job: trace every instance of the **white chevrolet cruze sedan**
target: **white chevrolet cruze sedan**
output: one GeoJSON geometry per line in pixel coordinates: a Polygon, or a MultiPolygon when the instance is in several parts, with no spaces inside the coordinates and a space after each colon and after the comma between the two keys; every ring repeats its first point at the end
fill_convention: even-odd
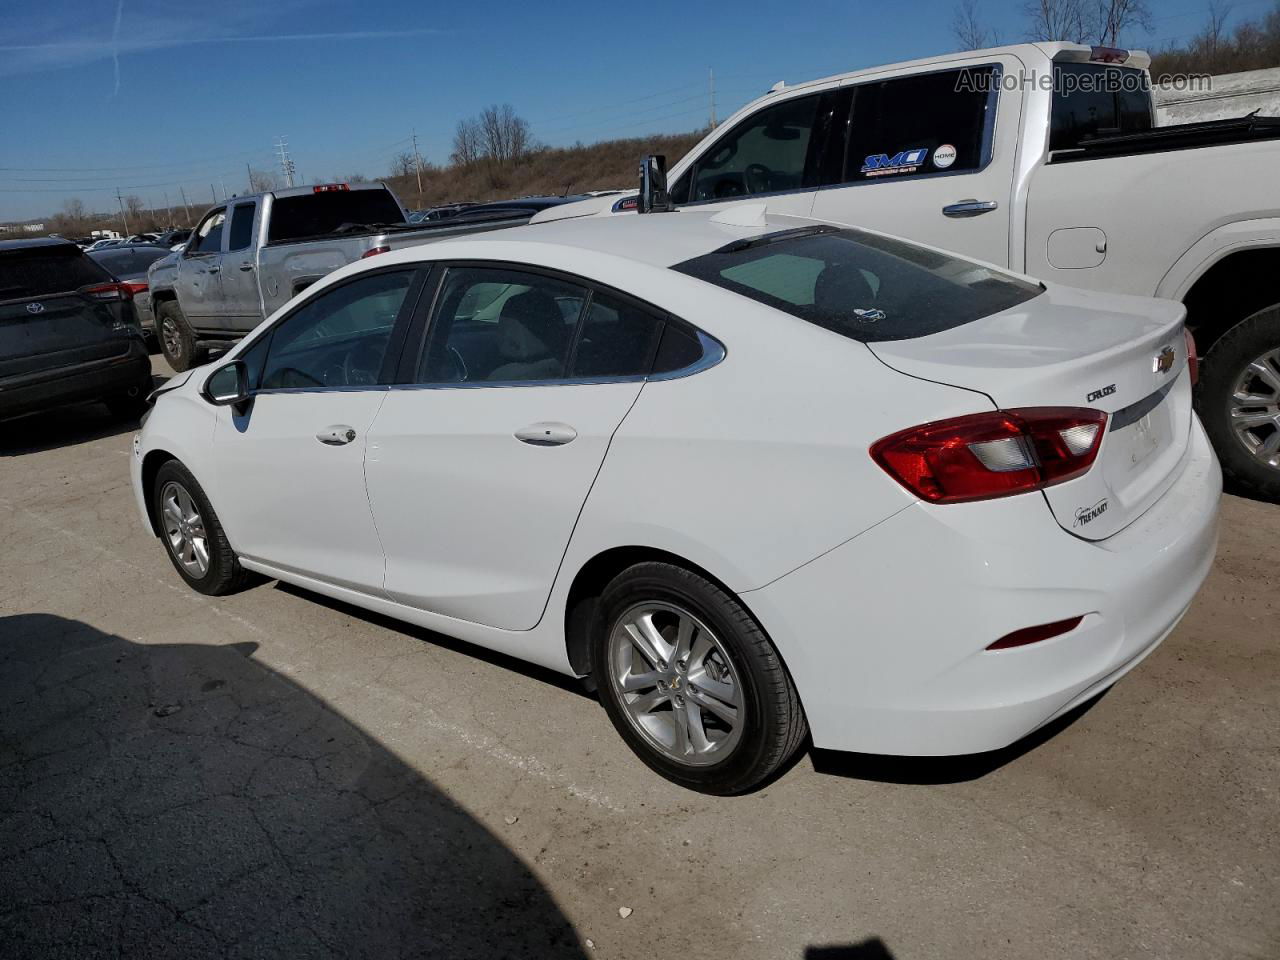
{"type": "Polygon", "coordinates": [[[161,390],[136,442],[131,476],[144,519],[190,587],[210,595],[235,591],[252,571],[572,675],[589,677],[621,737],[653,770],[692,789],[729,795],[761,784],[809,737],[818,748],[909,755],[965,754],[1003,747],[1106,689],[1153,650],[1183,616],[1214,558],[1221,472],[1190,405],[1195,357],[1178,304],[1060,289],[886,236],[744,208],[558,222],[403,249],[339,269],[286,305],[220,361],[176,378],[161,390]]]}

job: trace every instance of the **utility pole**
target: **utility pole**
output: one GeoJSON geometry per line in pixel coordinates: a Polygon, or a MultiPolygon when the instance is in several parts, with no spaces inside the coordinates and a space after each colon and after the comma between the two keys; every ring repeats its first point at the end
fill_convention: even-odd
{"type": "Polygon", "coordinates": [[[180,194],[182,198],[183,204],[186,211],[187,224],[191,224],[191,214],[188,202],[185,196],[185,189],[180,184],[180,194]]]}
{"type": "Polygon", "coordinates": [[[173,224],[172,210],[166,190],[163,194],[165,202],[165,222],[166,228],[172,228],[173,224]]]}
{"type": "Polygon", "coordinates": [[[212,203],[216,206],[218,202],[217,195],[215,186],[212,183],[210,184],[211,190],[212,203]]]}
{"type": "Polygon", "coordinates": [[[223,202],[226,202],[228,198],[227,192],[225,184],[225,179],[220,176],[219,181],[222,187],[223,202]]]}
{"type": "Polygon", "coordinates": [[[288,148],[287,139],[283,137],[278,137],[275,145],[277,150],[280,163],[288,187],[294,187],[296,168],[288,153],[288,148]]]}
{"type": "Polygon", "coordinates": [[[129,227],[127,217],[124,206],[119,187],[117,187],[117,198],[122,218],[124,229],[124,234],[126,238],[130,235],[129,227]]]}
{"type": "Polygon", "coordinates": [[[249,162],[246,161],[247,183],[247,193],[251,194],[255,192],[252,171],[249,162]]]}
{"type": "Polygon", "coordinates": [[[709,83],[710,105],[710,126],[713,130],[717,126],[715,94],[714,73],[713,68],[709,68],[709,83]]]}
{"type": "Polygon", "coordinates": [[[421,206],[422,200],[422,160],[418,150],[416,134],[416,127],[412,132],[412,141],[415,160],[419,206],[421,206]]]}

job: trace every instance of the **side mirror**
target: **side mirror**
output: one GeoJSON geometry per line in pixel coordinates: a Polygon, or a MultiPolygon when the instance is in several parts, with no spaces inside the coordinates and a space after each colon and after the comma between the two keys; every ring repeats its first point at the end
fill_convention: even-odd
{"type": "Polygon", "coordinates": [[[242,403],[249,399],[248,369],[242,360],[234,360],[216,369],[206,380],[202,393],[210,403],[221,406],[242,403]]]}
{"type": "Polygon", "coordinates": [[[657,212],[668,212],[675,209],[668,192],[666,162],[665,155],[647,155],[642,160],[640,170],[640,192],[637,212],[643,214],[657,212]]]}

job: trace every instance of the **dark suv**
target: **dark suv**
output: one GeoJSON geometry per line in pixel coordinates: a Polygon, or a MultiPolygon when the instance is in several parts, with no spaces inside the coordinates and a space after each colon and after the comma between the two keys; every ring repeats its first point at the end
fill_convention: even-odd
{"type": "Polygon", "coordinates": [[[117,282],[108,272],[70,241],[53,238],[0,241],[0,420],[69,403],[104,401],[116,416],[140,416],[151,388],[150,360],[128,285],[117,282]]]}

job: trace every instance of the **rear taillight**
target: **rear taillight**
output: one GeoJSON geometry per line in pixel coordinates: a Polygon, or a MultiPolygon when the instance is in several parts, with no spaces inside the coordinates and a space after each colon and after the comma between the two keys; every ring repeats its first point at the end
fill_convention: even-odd
{"type": "Polygon", "coordinates": [[[1080,408],[1023,408],[965,416],[926,424],[887,436],[871,446],[870,455],[885,471],[914,494],[932,503],[949,503],[988,499],[1037,490],[1082,476],[1092,466],[1102,442],[1107,415],[1102,411],[1080,408]]]}
{"type": "Polygon", "coordinates": [[[332,183],[313,186],[313,193],[342,192],[346,192],[351,189],[347,183],[332,183]]]}
{"type": "Polygon", "coordinates": [[[136,281],[124,281],[121,285],[129,290],[130,296],[136,296],[139,294],[147,292],[149,283],[136,281]]]}
{"type": "Polygon", "coordinates": [[[1017,630],[988,645],[987,650],[1003,650],[1040,642],[1073,631],[1083,620],[1083,615],[1068,619],[1017,630]]]}
{"type": "Polygon", "coordinates": [[[391,252],[391,247],[383,245],[373,247],[361,255],[361,259],[367,258],[384,253],[391,252]]]}
{"type": "Polygon", "coordinates": [[[133,294],[129,284],[113,282],[84,287],[80,288],[79,293],[96,301],[105,302],[125,301],[132,300],[133,294]]]}
{"type": "Polygon", "coordinates": [[[1187,355],[1187,361],[1191,384],[1194,386],[1198,381],[1199,363],[1197,349],[1193,334],[1189,329],[1184,327],[1184,332],[1187,355]]]}

